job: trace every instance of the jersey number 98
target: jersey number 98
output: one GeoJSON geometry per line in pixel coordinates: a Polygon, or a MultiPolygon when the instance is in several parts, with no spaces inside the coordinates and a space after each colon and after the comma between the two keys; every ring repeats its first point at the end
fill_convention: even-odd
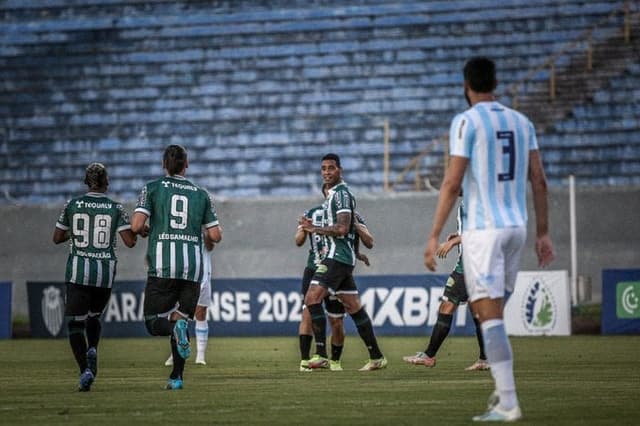
{"type": "Polygon", "coordinates": [[[112,219],[110,215],[99,214],[95,214],[92,227],[90,215],[85,213],[78,213],[73,215],[72,231],[74,236],[74,243],[77,248],[87,248],[90,244],[97,249],[104,249],[109,248],[111,240],[111,223],[112,219]]]}

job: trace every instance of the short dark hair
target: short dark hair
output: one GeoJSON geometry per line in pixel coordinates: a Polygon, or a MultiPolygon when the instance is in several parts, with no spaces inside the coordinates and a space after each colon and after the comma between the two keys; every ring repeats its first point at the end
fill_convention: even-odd
{"type": "Polygon", "coordinates": [[[108,186],[108,176],[106,167],[101,163],[94,162],[88,165],[85,172],[85,176],[84,183],[88,186],[90,190],[97,190],[109,187],[108,186]]]}
{"type": "Polygon", "coordinates": [[[175,144],[167,146],[164,152],[163,159],[163,166],[171,176],[178,174],[183,171],[186,165],[187,161],[187,151],[183,146],[175,144]]]}
{"type": "Polygon", "coordinates": [[[467,61],[463,69],[464,79],[469,85],[472,90],[479,93],[489,93],[496,89],[497,84],[495,63],[491,60],[485,57],[474,57],[467,61]]]}
{"type": "Polygon", "coordinates": [[[338,168],[341,168],[340,158],[337,154],[333,153],[327,153],[322,159],[322,161],[329,160],[334,160],[338,168]]]}

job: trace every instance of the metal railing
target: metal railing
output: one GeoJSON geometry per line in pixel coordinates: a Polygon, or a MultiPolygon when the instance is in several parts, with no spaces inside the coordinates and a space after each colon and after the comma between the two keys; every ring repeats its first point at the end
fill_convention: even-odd
{"type": "MultiPolygon", "coordinates": [[[[549,72],[549,97],[553,101],[556,95],[556,64],[559,59],[569,53],[574,53],[580,45],[586,42],[586,69],[591,72],[593,65],[593,38],[594,32],[601,28],[622,12],[624,17],[622,31],[625,43],[629,43],[631,39],[631,21],[632,15],[638,15],[638,12],[632,13],[631,8],[631,0],[625,0],[622,5],[611,11],[608,15],[586,30],[574,40],[568,42],[560,49],[552,54],[540,65],[532,69],[523,77],[510,85],[506,91],[511,97],[513,108],[518,108],[518,92],[538,74],[548,68],[549,72]]],[[[393,190],[404,181],[407,174],[411,172],[415,172],[414,185],[414,190],[423,190],[421,171],[421,162],[426,156],[431,154],[439,144],[443,144],[444,150],[442,161],[446,170],[449,155],[448,150],[448,132],[429,142],[426,147],[413,157],[396,177],[392,185],[388,181],[388,153],[385,157],[385,164],[384,191],[393,190]]],[[[388,149],[388,140],[385,139],[386,149],[388,149]]]]}
{"type": "Polygon", "coordinates": [[[523,77],[510,85],[506,92],[511,96],[513,108],[518,108],[518,92],[523,87],[537,75],[541,72],[548,68],[549,70],[549,98],[553,101],[556,97],[556,64],[558,60],[569,53],[573,53],[580,49],[578,47],[586,42],[586,69],[591,72],[593,65],[593,34],[618,15],[622,13],[624,17],[623,22],[623,36],[626,44],[630,43],[631,31],[631,0],[626,0],[622,5],[612,11],[608,15],[586,30],[582,34],[572,41],[567,42],[563,47],[551,55],[540,65],[532,69],[523,77]]]}

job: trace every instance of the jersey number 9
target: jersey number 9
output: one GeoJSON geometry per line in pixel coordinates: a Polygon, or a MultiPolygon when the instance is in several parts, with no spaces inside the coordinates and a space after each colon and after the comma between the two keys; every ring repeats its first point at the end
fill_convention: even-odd
{"type": "Polygon", "coordinates": [[[170,226],[175,229],[179,229],[181,230],[187,228],[188,208],[188,200],[187,196],[174,194],[171,198],[171,215],[170,226]]]}

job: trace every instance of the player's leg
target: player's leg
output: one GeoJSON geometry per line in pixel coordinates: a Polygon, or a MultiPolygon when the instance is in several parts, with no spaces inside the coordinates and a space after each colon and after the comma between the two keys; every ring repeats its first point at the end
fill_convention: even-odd
{"type": "Polygon", "coordinates": [[[208,344],[209,330],[207,318],[207,306],[197,305],[195,312],[195,323],[196,345],[196,357],[195,364],[206,365],[206,352],[208,344]]]}
{"type": "Polygon", "coordinates": [[[87,346],[86,335],[86,320],[89,309],[89,295],[85,286],[71,283],[66,283],[66,294],[65,317],[67,321],[67,327],[69,343],[73,354],[81,373],[87,368],[86,357],[87,346]]]}
{"type": "MultiPolygon", "coordinates": [[[[148,277],[145,288],[143,309],[145,321],[145,326],[149,334],[155,336],[171,336],[170,339],[172,358],[174,369],[176,363],[182,364],[180,368],[184,368],[184,361],[178,353],[173,333],[174,325],[170,318],[170,313],[175,309],[178,302],[178,295],[173,280],[154,277],[148,277]]],[[[167,389],[178,389],[182,387],[182,382],[177,380],[173,381],[170,380],[167,384],[167,389]]]]}
{"type": "Polygon", "coordinates": [[[152,277],[148,277],[147,282],[145,287],[143,311],[145,322],[145,326],[149,334],[153,336],[170,336],[173,331],[173,326],[167,314],[175,309],[178,298],[174,292],[171,280],[162,278],[152,277]]]}
{"type": "Polygon", "coordinates": [[[441,304],[439,308],[437,320],[434,326],[429,343],[425,351],[426,357],[424,361],[424,365],[430,367],[435,366],[435,356],[444,341],[447,337],[450,331],[454,313],[461,301],[467,301],[464,277],[464,275],[454,269],[450,275],[446,284],[441,304]]]}
{"type": "Polygon", "coordinates": [[[94,376],[92,372],[88,367],[87,361],[86,320],[89,309],[89,303],[90,297],[87,286],[77,285],[79,284],[66,283],[66,295],[65,318],[67,319],[68,337],[71,349],[80,371],[79,387],[78,391],[89,391],[94,380],[94,376]]]}
{"type": "Polygon", "coordinates": [[[465,368],[465,371],[480,371],[489,370],[490,368],[485,351],[484,340],[482,336],[481,324],[479,320],[472,312],[471,314],[474,322],[476,338],[477,338],[479,349],[479,355],[477,360],[471,365],[465,368]]]}
{"type": "Polygon", "coordinates": [[[317,268],[311,280],[309,288],[305,296],[305,304],[309,312],[314,336],[316,343],[316,347],[317,363],[313,358],[309,363],[309,368],[325,368],[328,364],[326,345],[326,318],[322,302],[327,294],[327,287],[332,277],[335,262],[326,258],[317,268]]]}
{"type": "Polygon", "coordinates": [[[506,274],[502,271],[516,270],[526,235],[524,229],[512,228],[486,231],[471,231],[463,237],[465,274],[472,310],[480,322],[486,353],[494,380],[499,403],[483,415],[474,417],[474,420],[484,420],[497,417],[514,420],[521,417],[513,372],[513,352],[507,335],[503,317],[503,299],[506,288],[512,288],[513,283],[505,281],[515,279],[515,275],[506,274]],[[494,281],[485,281],[476,277],[494,276],[494,281]]]}
{"type": "Polygon", "coordinates": [[[437,320],[433,328],[432,333],[425,351],[427,357],[421,363],[428,367],[432,367],[435,366],[435,358],[438,351],[445,339],[447,338],[450,331],[454,312],[458,305],[451,300],[447,299],[443,299],[439,307],[437,320]]]}
{"type": "Polygon", "coordinates": [[[345,338],[344,322],[345,310],[344,305],[339,301],[337,297],[333,295],[330,295],[325,298],[325,307],[329,320],[331,331],[331,357],[329,363],[329,367],[331,371],[342,371],[341,361],[340,361],[343,350],[345,338]]]}
{"type": "Polygon", "coordinates": [[[183,386],[183,379],[185,363],[191,352],[188,329],[188,321],[194,318],[197,303],[200,293],[200,283],[183,280],[172,280],[172,286],[177,297],[178,309],[172,312],[169,318],[170,322],[174,324],[170,339],[173,361],[173,368],[167,383],[166,389],[170,390],[181,389],[183,386]]]}
{"type": "MultiPolygon", "coordinates": [[[[298,330],[298,335],[300,355],[300,371],[308,371],[312,370],[308,366],[310,355],[311,346],[313,338],[313,333],[310,314],[305,304],[303,303],[301,317],[301,321],[298,330]]],[[[311,268],[305,267],[301,285],[301,292],[303,301],[307,292],[313,275],[315,270],[311,268]]]]}
{"type": "Polygon", "coordinates": [[[209,280],[204,280],[201,284],[200,293],[195,312],[196,355],[195,363],[197,364],[206,365],[206,353],[209,337],[209,327],[207,319],[207,310],[211,303],[211,284],[209,280]]]}
{"type": "Polygon", "coordinates": [[[101,335],[102,328],[101,323],[101,316],[105,309],[109,301],[111,294],[111,288],[99,288],[93,287],[89,289],[91,295],[88,316],[86,322],[86,330],[87,344],[88,348],[86,354],[88,367],[93,373],[94,377],[97,377],[98,363],[98,347],[101,335]]]}
{"type": "Polygon", "coordinates": [[[387,361],[380,350],[370,317],[360,302],[357,287],[352,275],[353,267],[349,268],[344,264],[343,271],[343,279],[337,292],[346,310],[350,315],[356,326],[357,330],[369,353],[369,361],[359,371],[367,371],[385,368],[387,364],[387,361]]]}

